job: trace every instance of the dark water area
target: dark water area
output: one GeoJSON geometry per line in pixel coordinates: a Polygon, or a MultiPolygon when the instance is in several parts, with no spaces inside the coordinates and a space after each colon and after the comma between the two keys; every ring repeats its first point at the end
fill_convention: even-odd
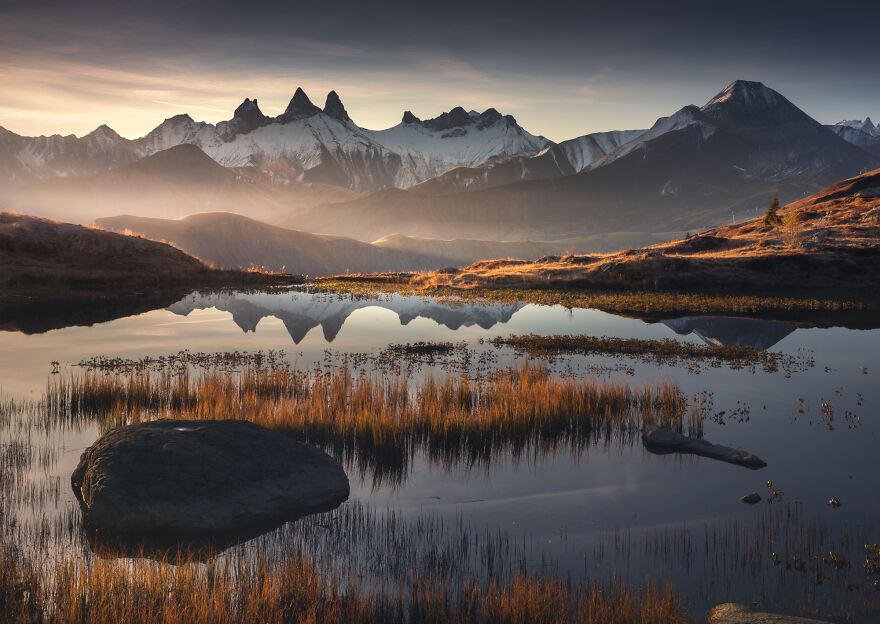
{"type": "Polygon", "coordinates": [[[526,304],[451,304],[418,297],[389,296],[377,299],[297,291],[191,294],[155,309],[86,326],[71,326],[38,333],[0,331],[1,533],[44,561],[60,555],[130,557],[134,550],[89,542],[82,530],[82,515],[68,481],[82,451],[102,434],[97,422],[52,422],[40,401],[51,381],[80,370],[77,363],[97,356],[137,359],[180,352],[283,351],[282,360],[303,370],[348,361],[374,375],[409,375],[417,382],[427,376],[475,374],[536,360],[489,340],[514,334],[573,334],[748,346],[790,354],[806,364],[793,370],[699,364],[688,366],[620,356],[559,354],[544,364],[559,375],[621,381],[637,388],[670,380],[705,410],[704,439],[748,451],[768,462],[757,471],[701,457],[648,453],[638,436],[617,435],[580,444],[561,443],[541,452],[495,454],[488,462],[416,454],[396,480],[382,480],[363,466],[347,464],[352,497],[334,512],[298,519],[244,537],[243,551],[261,548],[281,556],[296,545],[331,565],[360,569],[366,577],[391,582],[413,568],[443,565],[450,576],[518,569],[572,576],[672,581],[695,615],[721,601],[757,602],[781,611],[807,611],[840,621],[880,622],[880,592],[864,569],[865,545],[880,542],[880,503],[875,478],[880,465],[877,408],[880,403],[880,329],[815,328],[778,320],[695,316],[651,322],[590,310],[526,304]],[[450,342],[457,346],[448,357],[388,357],[387,346],[421,341],[450,342]],[[738,499],[755,490],[764,500],[751,507],[738,499]]]}

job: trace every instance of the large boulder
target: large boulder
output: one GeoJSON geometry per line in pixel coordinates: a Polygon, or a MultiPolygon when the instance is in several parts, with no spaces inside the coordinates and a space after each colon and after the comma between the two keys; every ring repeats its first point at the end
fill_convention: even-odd
{"type": "Polygon", "coordinates": [[[185,421],[179,420],[158,420],[109,430],[84,452],[71,478],[73,488],[82,505],[88,522],[95,527],[116,533],[153,533],[191,535],[235,532],[253,526],[335,508],[349,496],[348,478],[339,463],[320,449],[294,441],[281,434],[246,421],[232,420],[185,421]]]}
{"type": "Polygon", "coordinates": [[[707,613],[708,624],[831,624],[830,622],[793,616],[756,612],[741,604],[733,603],[727,603],[716,606],[707,613]]]}

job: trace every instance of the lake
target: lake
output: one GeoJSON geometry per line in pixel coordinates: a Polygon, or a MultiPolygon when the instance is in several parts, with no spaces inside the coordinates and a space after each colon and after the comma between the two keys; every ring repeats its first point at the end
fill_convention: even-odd
{"type": "Polygon", "coordinates": [[[476,375],[538,359],[489,342],[497,336],[571,334],[750,346],[790,355],[798,365],[773,371],[732,364],[672,364],[625,356],[561,354],[542,364],[558,375],[621,381],[636,388],[671,381],[706,410],[705,439],[749,451],[768,462],[760,471],[695,456],[651,454],[637,437],[615,436],[581,445],[560,443],[548,452],[494,454],[489,462],[457,457],[443,461],[417,452],[398,479],[380,480],[367,469],[346,465],[352,487],[351,498],[336,511],[290,522],[246,543],[241,548],[268,547],[281,555],[296,544],[334,565],[362,570],[365,577],[380,581],[404,577],[410,567],[448,566],[450,576],[548,569],[565,576],[672,581],[695,614],[720,601],[758,602],[782,611],[808,610],[844,621],[866,622],[880,616],[880,593],[871,586],[877,577],[864,573],[865,544],[879,541],[880,498],[877,494],[880,329],[799,326],[785,321],[727,317],[687,317],[651,322],[590,310],[528,304],[453,304],[428,298],[391,295],[376,299],[295,289],[290,291],[193,293],[166,307],[89,326],[70,326],[40,333],[0,332],[0,385],[7,416],[0,426],[2,450],[2,531],[45,561],[61,552],[92,556],[69,478],[81,452],[102,433],[98,423],[58,423],[46,418],[40,402],[48,384],[83,370],[78,364],[97,356],[138,360],[181,352],[284,351],[278,357],[301,370],[347,365],[375,376],[405,376],[413,385],[429,376],[476,375]],[[391,344],[453,342],[448,356],[404,357],[386,350],[391,344]],[[738,499],[754,490],[765,500],[751,507],[738,499]],[[406,567],[392,556],[407,553],[406,567]]]}

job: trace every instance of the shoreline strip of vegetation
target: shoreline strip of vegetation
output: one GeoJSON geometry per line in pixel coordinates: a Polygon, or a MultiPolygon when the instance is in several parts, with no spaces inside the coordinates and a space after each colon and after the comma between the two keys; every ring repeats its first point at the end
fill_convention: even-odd
{"type": "Polygon", "coordinates": [[[811,321],[808,315],[873,315],[880,307],[880,299],[870,296],[862,299],[804,296],[775,296],[764,294],[735,294],[633,290],[594,290],[558,287],[536,288],[452,288],[448,287],[422,288],[411,283],[411,276],[385,280],[376,275],[358,276],[338,276],[316,279],[311,288],[317,291],[366,297],[378,297],[392,295],[429,297],[441,303],[452,305],[466,303],[491,304],[527,303],[548,306],[559,305],[567,308],[595,309],[607,312],[643,318],[654,318],[693,315],[718,315],[755,316],[772,315],[776,318],[811,321]]]}

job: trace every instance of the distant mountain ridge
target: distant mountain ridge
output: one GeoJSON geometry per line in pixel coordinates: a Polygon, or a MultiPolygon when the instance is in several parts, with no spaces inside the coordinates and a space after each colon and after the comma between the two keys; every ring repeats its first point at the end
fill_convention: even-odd
{"type": "Polygon", "coordinates": [[[423,192],[429,183],[407,190],[390,189],[350,201],[316,207],[297,214],[298,227],[370,239],[393,231],[412,236],[451,238],[467,232],[468,236],[549,240],[616,232],[682,232],[704,229],[737,218],[749,218],[765,207],[775,191],[783,202],[795,200],[834,182],[880,166],[880,160],[809,117],[779,93],[758,82],[734,81],[703,106],[686,106],[620,145],[576,174],[519,181],[465,193],[423,192]]]}
{"type": "MultiPolygon", "coordinates": [[[[429,181],[418,190],[433,194],[482,189],[528,180],[568,176],[612,162],[659,135],[695,123],[702,110],[688,106],[649,129],[599,132],[556,143],[527,132],[511,117],[490,108],[481,113],[456,107],[434,118],[422,120],[406,110],[399,125],[383,130],[368,130],[354,123],[336,91],[328,92],[323,109],[313,104],[302,88],[297,88],[284,112],[273,118],[261,112],[257,99],[246,98],[234,111],[231,119],[214,124],[193,120],[187,113],[170,117],[140,139],[126,140],[105,124],[82,137],[56,135],[35,137],[20,136],[0,127],[0,181],[13,186],[51,177],[88,175],[118,167],[181,144],[195,144],[221,165],[228,167],[255,167],[281,182],[308,182],[330,184],[358,191],[371,191],[389,188],[407,188],[429,181]]],[[[876,155],[880,152],[880,130],[869,119],[844,121],[827,128],[842,138],[876,155]]],[[[755,84],[737,80],[733,85],[755,84]]],[[[748,103],[751,110],[757,100],[748,103]]]]}
{"type": "Polygon", "coordinates": [[[495,157],[535,153],[553,144],[546,139],[532,135],[519,126],[514,118],[490,108],[481,114],[458,107],[424,122],[407,111],[399,125],[385,130],[367,130],[354,124],[335,90],[328,93],[323,110],[313,104],[302,89],[298,88],[284,112],[275,118],[263,114],[256,99],[245,99],[229,120],[214,124],[194,121],[187,113],[168,118],[142,138],[129,141],[104,125],[85,136],[22,137],[0,127],[0,180],[9,184],[23,184],[33,180],[57,176],[86,175],[125,165],[139,158],[183,144],[195,144],[217,162],[225,167],[255,167],[292,181],[333,184],[358,191],[410,186],[456,166],[473,166],[495,157]]]}
{"type": "Polygon", "coordinates": [[[880,157],[880,126],[874,124],[869,116],[862,120],[844,120],[832,125],[826,127],[845,140],[864,149],[875,156],[880,157]]]}
{"type": "Polygon", "coordinates": [[[140,217],[125,215],[97,219],[93,225],[100,229],[121,233],[129,233],[168,243],[214,266],[227,269],[256,268],[313,276],[321,276],[354,272],[376,272],[433,270],[449,266],[463,266],[485,257],[516,255],[536,258],[565,249],[562,243],[467,241],[411,240],[404,237],[390,236],[371,244],[350,238],[317,234],[277,227],[239,215],[228,213],[200,213],[174,220],[140,217]]]}

